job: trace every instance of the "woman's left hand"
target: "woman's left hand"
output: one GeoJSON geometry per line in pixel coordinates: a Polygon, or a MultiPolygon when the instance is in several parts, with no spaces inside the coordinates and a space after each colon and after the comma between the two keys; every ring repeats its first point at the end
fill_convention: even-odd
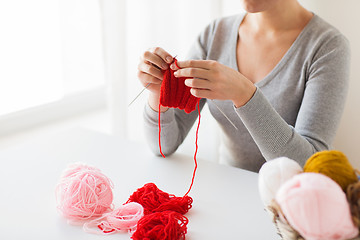
{"type": "Polygon", "coordinates": [[[170,67],[174,70],[178,70],[173,74],[177,77],[183,77],[190,78],[185,80],[185,85],[192,88],[190,89],[191,94],[199,98],[203,98],[225,100],[230,100],[234,103],[235,107],[240,107],[246,104],[254,94],[256,90],[256,88],[254,84],[239,72],[231,68],[212,60],[190,60],[186,61],[178,61],[177,64],[180,69],[177,68],[174,63],[170,67]]]}

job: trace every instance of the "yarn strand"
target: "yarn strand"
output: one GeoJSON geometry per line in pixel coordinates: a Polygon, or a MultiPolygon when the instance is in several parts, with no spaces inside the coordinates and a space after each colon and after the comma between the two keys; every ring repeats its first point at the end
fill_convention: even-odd
{"type": "Polygon", "coordinates": [[[165,156],[162,152],[161,143],[161,123],[160,119],[161,113],[160,108],[161,110],[161,103],[159,103],[158,115],[158,119],[159,133],[158,140],[159,138],[159,150],[163,158],[165,158],[165,156]]]}
{"type": "Polygon", "coordinates": [[[196,133],[195,148],[194,159],[194,163],[195,165],[192,177],[191,184],[188,190],[184,196],[187,196],[191,190],[194,182],[197,168],[197,159],[196,159],[198,148],[198,134],[200,123],[201,116],[200,112],[199,103],[198,101],[197,107],[199,116],[197,128],[196,133]]]}

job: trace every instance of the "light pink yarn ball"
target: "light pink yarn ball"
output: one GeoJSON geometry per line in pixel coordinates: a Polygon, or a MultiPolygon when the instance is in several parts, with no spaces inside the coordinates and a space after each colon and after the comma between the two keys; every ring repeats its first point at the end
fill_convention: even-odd
{"type": "Polygon", "coordinates": [[[64,217],[74,222],[100,216],[100,215],[113,209],[113,194],[112,190],[113,186],[112,182],[97,168],[78,163],[70,165],[67,169],[65,169],[59,182],[56,188],[56,197],[58,205],[58,208],[64,217]]]}
{"type": "Polygon", "coordinates": [[[349,206],[345,195],[340,186],[327,176],[316,173],[303,173],[296,175],[281,186],[276,195],[276,199],[289,223],[296,230],[307,240],[331,240],[350,239],[358,236],[358,230],[354,225],[352,221],[349,206]]]}

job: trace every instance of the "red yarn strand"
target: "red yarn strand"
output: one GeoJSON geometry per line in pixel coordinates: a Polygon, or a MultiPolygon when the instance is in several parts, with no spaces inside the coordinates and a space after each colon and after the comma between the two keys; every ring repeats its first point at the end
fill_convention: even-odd
{"type": "Polygon", "coordinates": [[[174,63],[175,65],[179,70],[180,68],[177,63],[177,60],[175,58],[174,63]]]}
{"type": "MultiPolygon", "coordinates": [[[[161,106],[183,109],[187,114],[198,108],[199,118],[196,134],[196,142],[195,140],[196,149],[194,154],[194,158],[195,166],[190,186],[184,197],[188,195],[191,190],[194,183],[195,176],[197,168],[197,161],[196,157],[198,149],[198,134],[200,123],[200,119],[201,117],[199,104],[200,98],[193,96],[190,92],[191,88],[185,85],[184,82],[187,78],[176,78],[174,75],[174,70],[170,69],[165,70],[163,80],[160,91],[159,108],[158,127],[159,125],[159,150],[162,156],[165,158],[165,156],[162,152],[161,141],[161,124],[160,117],[161,113],[160,110],[161,106]]],[[[180,69],[175,58],[174,59],[174,64],[180,69]]]]}
{"type": "Polygon", "coordinates": [[[197,131],[196,129],[196,134],[195,147],[196,145],[194,156],[194,163],[195,165],[192,177],[191,184],[188,190],[184,196],[187,196],[188,194],[191,190],[194,183],[196,172],[198,166],[196,157],[198,149],[198,135],[200,123],[201,116],[200,112],[199,103],[198,101],[197,107],[199,116],[198,120],[197,131]]]}
{"type": "Polygon", "coordinates": [[[161,107],[161,103],[159,103],[158,115],[158,119],[159,133],[158,140],[159,138],[159,150],[161,154],[163,157],[164,159],[165,157],[166,156],[162,153],[161,142],[161,123],[160,119],[161,113],[160,109],[161,107]]]}

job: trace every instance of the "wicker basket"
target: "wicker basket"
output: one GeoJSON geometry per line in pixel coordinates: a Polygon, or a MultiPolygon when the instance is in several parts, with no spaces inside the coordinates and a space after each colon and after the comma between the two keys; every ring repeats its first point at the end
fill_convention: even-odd
{"type": "Polygon", "coordinates": [[[304,238],[294,229],[291,226],[284,215],[280,207],[277,202],[273,200],[271,204],[271,205],[268,206],[266,210],[269,212],[272,217],[272,220],[276,227],[278,235],[284,240],[304,240],[304,238]]]}

